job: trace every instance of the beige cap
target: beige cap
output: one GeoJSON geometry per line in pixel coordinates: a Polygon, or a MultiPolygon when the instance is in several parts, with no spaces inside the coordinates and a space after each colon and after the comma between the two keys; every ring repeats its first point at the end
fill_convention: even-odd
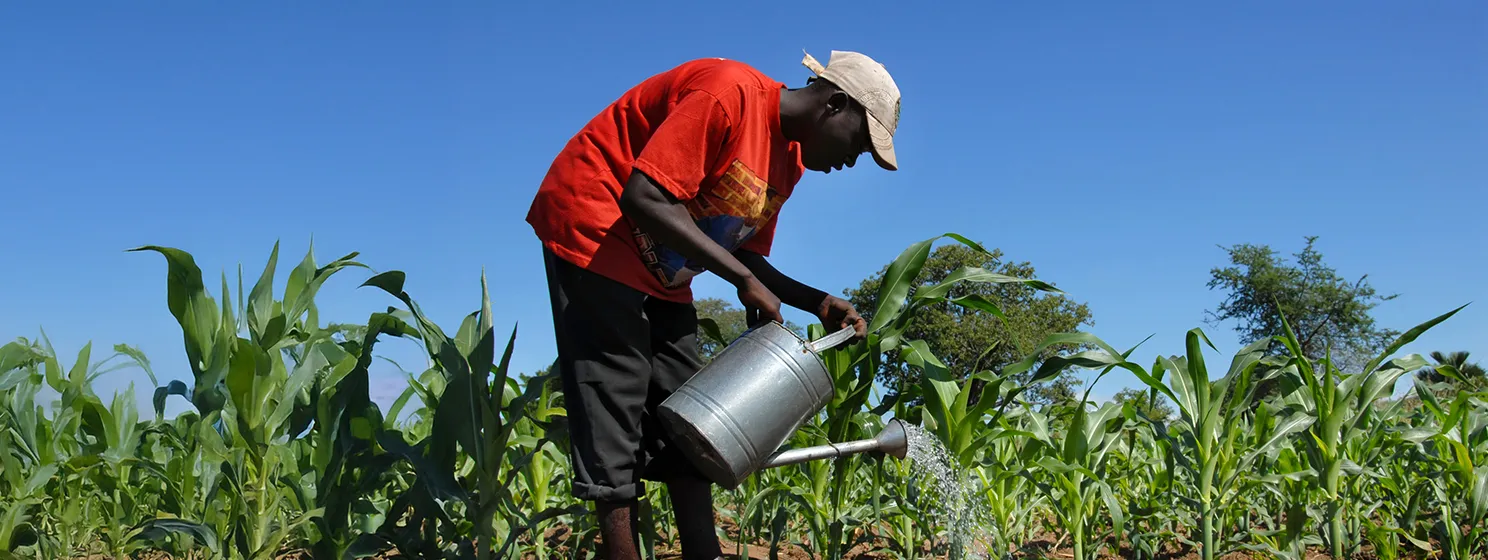
{"type": "Polygon", "coordinates": [[[808,53],[803,60],[803,64],[819,77],[836,85],[866,108],[873,153],[878,164],[886,170],[897,170],[893,139],[899,118],[900,92],[896,84],[883,65],[863,54],[845,51],[832,51],[828,64],[824,67],[808,53]]]}

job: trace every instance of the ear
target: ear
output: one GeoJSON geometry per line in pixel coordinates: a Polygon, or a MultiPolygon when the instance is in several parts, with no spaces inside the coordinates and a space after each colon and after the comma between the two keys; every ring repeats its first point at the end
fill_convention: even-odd
{"type": "Polygon", "coordinates": [[[830,95],[827,101],[828,115],[839,113],[848,109],[850,105],[850,98],[844,92],[836,91],[830,95]]]}

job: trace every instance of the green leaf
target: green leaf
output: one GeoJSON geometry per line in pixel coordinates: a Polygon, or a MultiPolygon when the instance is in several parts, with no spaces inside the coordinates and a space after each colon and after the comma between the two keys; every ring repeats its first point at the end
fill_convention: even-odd
{"type": "Polygon", "coordinates": [[[1153,368],[1151,374],[1139,367],[1128,369],[1131,373],[1151,389],[1165,396],[1171,401],[1175,403],[1179,402],[1178,398],[1161,380],[1165,377],[1166,371],[1166,360],[1160,357],[1154,361],[1153,368]]]}
{"type": "MultiPolygon", "coordinates": [[[[1074,332],[1076,333],[1056,333],[1048,336],[1031,352],[1022,360],[1006,367],[1000,373],[1005,376],[1016,375],[1032,369],[1034,365],[1039,363],[1040,357],[1045,350],[1054,346],[1094,346],[1110,356],[1118,356],[1122,354],[1099,338],[1087,333],[1074,332]]],[[[1097,353],[1086,356],[1095,356],[1100,355],[1097,353]]],[[[1091,361],[1097,361],[1093,357],[1091,361]]]]}
{"type": "Polygon", "coordinates": [[[87,387],[87,372],[91,355],[91,342],[85,344],[80,350],[73,366],[70,370],[67,376],[68,381],[73,389],[80,391],[85,391],[87,387]]]}
{"type": "Polygon", "coordinates": [[[961,235],[954,233],[945,233],[943,237],[952,239],[961,243],[983,254],[990,254],[990,252],[981,245],[961,235]]]}
{"type": "Polygon", "coordinates": [[[54,464],[49,464],[40,467],[28,478],[21,492],[21,497],[32,497],[49,482],[58,470],[58,465],[54,464]]]}
{"type": "Polygon", "coordinates": [[[958,306],[970,309],[974,309],[986,312],[1002,320],[1006,325],[1007,318],[1000,308],[994,303],[979,294],[971,294],[969,295],[948,299],[947,301],[958,306]]]}
{"type": "Polygon", "coordinates": [[[469,356],[474,350],[482,333],[477,327],[480,320],[480,313],[478,311],[467,314],[457,330],[453,340],[458,350],[462,355],[469,356]]]}
{"type": "Polygon", "coordinates": [[[206,547],[215,554],[219,553],[218,545],[219,541],[215,532],[211,527],[204,524],[175,518],[157,518],[148,520],[136,527],[134,540],[138,542],[155,543],[161,543],[167,535],[173,533],[189,537],[199,545],[206,547]]]}
{"type": "Polygon", "coordinates": [[[1294,414],[1281,422],[1274,431],[1270,439],[1255,449],[1252,453],[1263,454],[1279,448],[1291,438],[1293,434],[1311,427],[1316,419],[1310,415],[1302,414],[1294,414]]]}
{"type": "Polygon", "coordinates": [[[907,300],[913,281],[918,275],[930,252],[931,246],[936,238],[932,238],[913,244],[905,249],[888,268],[883,276],[877,296],[878,307],[867,330],[876,332],[897,319],[907,300]]]}
{"type": "Polygon", "coordinates": [[[157,246],[142,246],[127,251],[154,251],[164,256],[168,263],[167,294],[168,307],[182,328],[185,340],[186,352],[194,372],[198,374],[205,368],[205,364],[214,345],[218,316],[215,302],[206,293],[199,268],[190,254],[177,249],[157,246]]]}
{"type": "Polygon", "coordinates": [[[1162,358],[1165,369],[1171,372],[1169,378],[1172,385],[1174,402],[1180,410],[1196,428],[1201,421],[1197,390],[1194,384],[1195,379],[1189,370],[1187,360],[1183,358],[1162,358]]]}
{"type": "Polygon", "coordinates": [[[267,400],[271,394],[273,383],[269,376],[275,362],[267,355],[261,347],[246,339],[239,338],[230,359],[226,382],[241,425],[250,433],[245,435],[253,444],[264,445],[268,443],[259,433],[270,411],[267,406],[267,400]]]}
{"type": "Polygon", "coordinates": [[[1398,337],[1378,355],[1370,360],[1363,369],[1364,373],[1372,372],[1387,357],[1391,355],[1407,344],[1413,341],[1426,331],[1454,315],[1470,304],[1465,304],[1455,309],[1438,316],[1428,321],[1418,325],[1407,331],[1398,337]]]}
{"type": "Polygon", "coordinates": [[[1121,542],[1123,532],[1125,528],[1125,513],[1114,491],[1108,483],[1103,481],[1098,483],[1098,487],[1112,519],[1112,525],[1114,536],[1116,542],[1121,542]]]}
{"type": "Polygon", "coordinates": [[[706,337],[713,341],[725,346],[731,343],[723,335],[719,326],[715,320],[709,317],[698,317],[698,324],[699,328],[706,337]]]}
{"type": "MultiPolygon", "coordinates": [[[[38,364],[42,361],[42,357],[30,345],[24,345],[19,342],[11,342],[0,347],[0,374],[38,364]]],[[[1,390],[9,387],[0,386],[1,390]]]]}
{"type": "Polygon", "coordinates": [[[1317,472],[1312,469],[1306,469],[1304,470],[1273,474],[1260,477],[1257,479],[1270,484],[1279,484],[1283,481],[1299,482],[1305,480],[1312,479],[1317,477],[1317,472]]]}
{"type": "MultiPolygon", "coordinates": [[[[152,385],[159,385],[158,380],[151,367],[150,361],[142,351],[134,347],[122,343],[114,345],[113,349],[118,354],[126,356],[136,365],[142,369],[150,380],[152,385]]],[[[4,371],[5,367],[0,367],[0,371],[4,371]]]]}
{"type": "MultiPolygon", "coordinates": [[[[294,433],[286,433],[286,423],[299,403],[299,396],[313,386],[319,372],[331,365],[325,349],[337,346],[329,342],[319,342],[308,347],[306,353],[278,393],[280,397],[267,419],[266,426],[271,436],[284,435],[294,436],[294,433]]],[[[352,359],[348,356],[342,359],[352,359]]]]}
{"type": "Polygon", "coordinates": [[[1412,371],[1425,367],[1428,363],[1425,358],[1413,354],[1393,359],[1364,376],[1365,380],[1362,384],[1358,393],[1357,407],[1363,408],[1379,399],[1394,389],[1396,383],[1400,377],[1412,371]]]}
{"type": "Polygon", "coordinates": [[[920,290],[915,294],[915,299],[936,299],[945,297],[955,285],[964,282],[995,284],[1022,284],[1040,291],[1055,293],[1064,293],[1046,282],[1033,279],[1024,279],[993,272],[977,267],[962,267],[949,274],[944,281],[934,286],[920,290]]]}
{"type": "Polygon", "coordinates": [[[1074,417],[1071,421],[1067,432],[1064,437],[1064,445],[1062,451],[1063,462],[1073,465],[1084,464],[1088,454],[1090,441],[1086,428],[1089,418],[1083,402],[1073,406],[1074,417]]]}
{"type": "Polygon", "coordinates": [[[943,433],[950,433],[954,426],[949,425],[952,419],[949,414],[960,390],[947,368],[930,350],[927,343],[922,340],[914,340],[907,343],[903,351],[904,360],[912,366],[921,368],[924,372],[921,383],[926,389],[926,399],[932,415],[943,433]]]}
{"type": "Polygon", "coordinates": [[[271,347],[275,341],[265,339],[268,334],[269,325],[275,314],[272,285],[279,251],[279,242],[276,240],[263,272],[249,294],[247,305],[248,320],[253,340],[265,348],[271,347]]]}
{"type": "Polygon", "coordinates": [[[1191,377],[1191,385],[1194,390],[1195,411],[1204,416],[1211,408],[1210,387],[1210,379],[1204,359],[1200,340],[1207,343],[1213,349],[1213,345],[1199,328],[1189,330],[1185,338],[1186,352],[1188,373],[1191,377]]]}
{"type": "MultiPolygon", "coordinates": [[[[487,378],[492,371],[494,356],[494,335],[492,311],[486,276],[483,269],[481,276],[481,283],[482,293],[476,342],[467,356],[467,360],[471,368],[473,382],[481,385],[479,394],[485,396],[488,392],[487,378]]],[[[500,402],[498,399],[495,404],[499,407],[500,402]]]]}

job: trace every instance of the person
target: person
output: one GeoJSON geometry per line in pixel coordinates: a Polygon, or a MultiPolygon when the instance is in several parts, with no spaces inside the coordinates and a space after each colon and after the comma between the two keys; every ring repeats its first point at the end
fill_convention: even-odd
{"type": "Polygon", "coordinates": [[[722,555],[715,531],[711,485],[672,444],[653,415],[657,406],[702,367],[696,349],[698,322],[690,285],[693,277],[708,270],[733,285],[752,325],[781,319],[782,304],[809,312],[831,330],[854,327],[856,341],[866,335],[866,323],[849,302],[792,279],[767,262],[780,211],[806,169],[823,173],[854,167],[860,155],[870,154],[883,169],[898,170],[893,141],[899,115],[899,89],[883,65],[860,53],[833,51],[826,67],[806,53],[803,63],[814,73],[805,86],[791,89],[742,62],[717,58],[692,60],[642,81],[605,108],[570,139],[552,163],[533,200],[526,219],[542,243],[570,438],[571,492],[577,499],[595,502],[605,558],[640,558],[636,542],[636,504],[644,479],[667,484],[685,559],[713,559],[722,555]]]}

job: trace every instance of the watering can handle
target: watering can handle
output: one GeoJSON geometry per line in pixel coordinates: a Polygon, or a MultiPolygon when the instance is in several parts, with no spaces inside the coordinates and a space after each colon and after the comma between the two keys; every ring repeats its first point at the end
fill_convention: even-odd
{"type": "Polygon", "coordinates": [[[808,344],[812,351],[818,353],[835,347],[851,338],[856,334],[856,330],[854,326],[850,326],[836,332],[809,343],[808,344]]]}

